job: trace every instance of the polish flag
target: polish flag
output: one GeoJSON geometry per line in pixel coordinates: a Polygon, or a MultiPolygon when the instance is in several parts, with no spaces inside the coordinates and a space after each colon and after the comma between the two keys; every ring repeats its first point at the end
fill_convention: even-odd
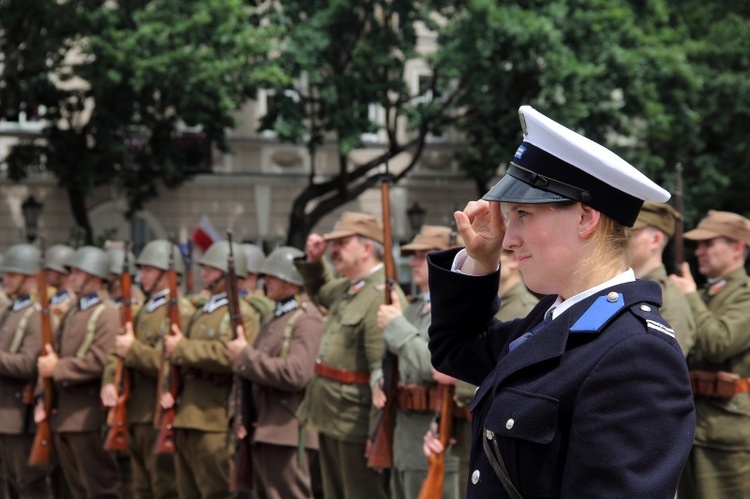
{"type": "Polygon", "coordinates": [[[204,252],[215,242],[221,240],[221,238],[219,234],[213,226],[207,215],[204,215],[197,226],[193,230],[191,240],[204,252]]]}

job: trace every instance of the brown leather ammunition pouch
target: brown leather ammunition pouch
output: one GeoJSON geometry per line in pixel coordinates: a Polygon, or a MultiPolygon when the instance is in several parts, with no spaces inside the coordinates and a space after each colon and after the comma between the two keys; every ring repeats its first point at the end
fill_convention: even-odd
{"type": "Polygon", "coordinates": [[[396,396],[397,407],[406,412],[424,412],[426,411],[439,412],[441,403],[439,393],[437,386],[430,387],[426,387],[414,385],[399,385],[397,389],[396,396]]]}
{"type": "Polygon", "coordinates": [[[750,379],[743,379],[738,375],[733,373],[722,371],[690,371],[689,375],[694,397],[699,398],[715,398],[726,399],[730,398],[736,394],[750,391],[750,379]]]}

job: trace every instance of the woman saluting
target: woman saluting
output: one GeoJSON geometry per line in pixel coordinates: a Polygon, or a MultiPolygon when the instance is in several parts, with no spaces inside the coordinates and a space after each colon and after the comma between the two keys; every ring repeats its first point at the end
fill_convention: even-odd
{"type": "MultiPolygon", "coordinates": [[[[611,151],[552,121],[527,105],[519,109],[524,136],[505,176],[480,201],[472,202],[454,217],[467,248],[429,255],[433,307],[429,346],[434,366],[440,371],[479,386],[472,405],[473,429],[468,498],[673,498],[681,472],[693,442],[695,419],[693,402],[686,365],[671,328],[660,316],[661,292],[657,283],[636,280],[630,265],[632,247],[630,230],[644,200],[667,201],[669,194],[611,151]],[[493,318],[497,310],[498,262],[502,246],[515,252],[527,287],[546,296],[525,319],[502,323],[493,318]]],[[[440,445],[427,437],[426,450],[439,451],[440,445]]]]}

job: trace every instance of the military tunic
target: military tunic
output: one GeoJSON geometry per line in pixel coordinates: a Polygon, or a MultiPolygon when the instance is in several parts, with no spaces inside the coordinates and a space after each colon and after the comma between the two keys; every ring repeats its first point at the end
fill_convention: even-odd
{"type": "MultiPolygon", "coordinates": [[[[727,399],[696,397],[697,425],[695,443],[679,492],[680,497],[691,498],[735,497],[750,490],[750,471],[746,467],[750,460],[750,392],[741,392],[727,399]]],[[[740,268],[698,292],[687,295],[697,326],[697,334],[693,358],[690,367],[695,370],[732,372],[743,378],[750,378],[750,279],[744,269],[740,268]]]]}
{"type": "Polygon", "coordinates": [[[103,440],[100,433],[104,415],[101,409],[100,393],[102,376],[108,355],[114,345],[114,338],[120,326],[119,313],[105,293],[92,293],[78,299],[62,320],[55,343],[55,349],[60,358],[54,370],[52,378],[55,386],[57,409],[48,417],[61,467],[74,497],[118,497],[119,481],[117,464],[113,455],[103,450],[103,440]]]}
{"type": "Polygon", "coordinates": [[[661,315],[670,325],[674,330],[677,341],[686,357],[693,347],[695,343],[696,333],[696,325],[690,305],[684,295],[682,295],[677,287],[668,277],[665,267],[661,267],[653,270],[644,275],[642,279],[652,280],[658,283],[662,289],[663,306],[660,310],[661,315]]]}
{"type": "Polygon", "coordinates": [[[502,457],[512,484],[526,497],[642,497],[672,499],[691,446],[695,427],[694,408],[684,358],[670,328],[657,312],[661,304],[659,285],[648,281],[624,282],[590,292],[549,321],[542,321],[557,297],[545,297],[526,318],[501,323],[493,317],[497,310],[498,272],[485,276],[469,276],[450,271],[456,250],[428,255],[433,311],[429,345],[434,365],[441,371],[480,385],[472,404],[473,431],[468,498],[509,498],[491,460],[502,457]],[[533,331],[529,339],[519,345],[515,341],[533,331]]]}
{"type": "MultiPolygon", "coordinates": [[[[417,297],[404,309],[403,314],[392,319],[384,330],[383,336],[387,348],[398,357],[400,390],[425,390],[429,393],[436,393],[438,388],[433,379],[430,355],[427,345],[431,305],[428,293],[417,297]]],[[[393,444],[394,468],[392,472],[391,491],[394,499],[408,499],[417,497],[422,484],[427,475],[428,464],[422,449],[423,436],[428,430],[438,407],[421,407],[417,410],[400,406],[397,409],[393,444]]],[[[458,459],[449,451],[445,458],[444,499],[454,498],[458,497],[458,459]]]]}
{"type": "MultiPolygon", "coordinates": [[[[371,418],[375,413],[372,403],[372,394],[369,382],[344,382],[315,373],[308,387],[307,394],[298,412],[301,421],[317,429],[320,435],[321,472],[326,499],[359,499],[386,497],[387,485],[382,476],[366,466],[365,447],[371,418]]],[[[354,282],[344,278],[335,278],[325,261],[311,262],[295,261],[295,265],[303,277],[306,290],[314,301],[329,310],[316,362],[338,372],[346,371],[376,379],[381,376],[384,347],[382,331],[377,324],[377,310],[384,301],[385,274],[382,265],[376,266],[369,274],[354,282]]]]}
{"type": "MultiPolygon", "coordinates": [[[[300,426],[295,414],[304,396],[306,386],[311,379],[323,329],[323,320],[320,313],[305,294],[277,303],[272,319],[263,325],[253,346],[246,347],[234,364],[234,372],[251,382],[256,416],[252,438],[253,481],[257,497],[287,499],[312,497],[309,467],[309,461],[298,464],[298,448],[300,444],[300,426]]],[[[308,430],[303,432],[305,449],[318,450],[318,440],[316,431],[308,430]]]]}
{"type": "MultiPolygon", "coordinates": [[[[157,386],[160,366],[162,362],[162,337],[168,333],[169,325],[169,297],[168,288],[152,295],[140,309],[133,319],[135,339],[124,359],[125,366],[129,371],[131,378],[131,392],[127,402],[128,420],[128,450],[130,454],[133,477],[133,492],[137,498],[160,498],[177,497],[175,482],[174,460],[171,455],[153,453],[158,431],[154,426],[155,408],[160,391],[157,386]]],[[[186,298],[179,296],[178,303],[181,330],[185,331],[194,312],[194,308],[186,298]]],[[[114,381],[114,373],[118,357],[112,352],[103,380],[105,385],[114,381]]],[[[168,365],[164,366],[164,374],[168,374],[168,365]]]]}
{"type": "MultiPolygon", "coordinates": [[[[230,325],[226,293],[211,296],[193,316],[182,340],[178,342],[171,356],[171,362],[182,368],[182,388],[177,401],[175,421],[175,464],[180,497],[224,498],[229,497],[229,481],[233,464],[230,443],[227,434],[229,428],[228,399],[232,385],[232,368],[226,345],[236,336],[230,325]]],[[[240,311],[249,342],[253,342],[259,328],[257,315],[247,303],[240,299],[240,311]]]]}
{"type": "Polygon", "coordinates": [[[27,463],[32,446],[36,429],[33,419],[33,390],[37,377],[36,361],[41,351],[41,324],[39,307],[32,295],[16,298],[2,314],[0,321],[0,422],[0,453],[2,457],[3,469],[11,495],[22,497],[46,497],[49,493],[45,477],[51,471],[51,467],[29,467],[27,463]]]}
{"type": "MultiPolygon", "coordinates": [[[[539,301],[528,289],[522,281],[500,295],[501,305],[495,317],[502,321],[509,321],[519,318],[526,317],[539,301]]],[[[453,448],[453,452],[460,458],[459,476],[460,492],[460,497],[465,497],[469,474],[469,459],[471,443],[471,420],[467,418],[455,420],[455,433],[457,441],[453,448]]],[[[477,386],[458,379],[456,385],[456,399],[459,407],[463,407],[467,413],[473,399],[477,386]]]]}

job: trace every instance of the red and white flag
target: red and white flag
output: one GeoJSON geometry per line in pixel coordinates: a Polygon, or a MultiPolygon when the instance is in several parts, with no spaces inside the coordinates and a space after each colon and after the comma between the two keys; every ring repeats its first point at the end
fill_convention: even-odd
{"type": "Polygon", "coordinates": [[[213,226],[208,216],[204,215],[197,226],[193,230],[191,240],[192,238],[193,243],[200,247],[204,253],[214,242],[221,240],[221,238],[219,234],[213,226]]]}

